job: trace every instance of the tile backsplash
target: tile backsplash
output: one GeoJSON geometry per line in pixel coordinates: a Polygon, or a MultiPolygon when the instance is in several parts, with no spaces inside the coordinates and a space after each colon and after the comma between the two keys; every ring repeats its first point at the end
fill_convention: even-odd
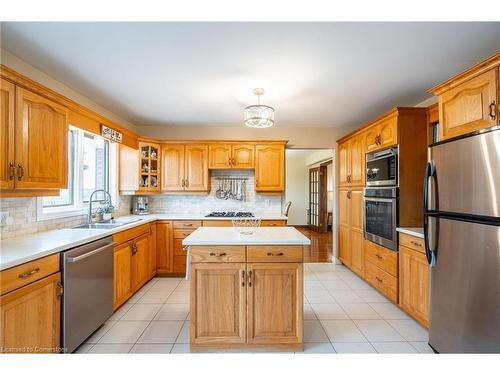
{"type": "MultiPolygon", "coordinates": [[[[0,198],[0,212],[6,212],[13,220],[12,224],[6,224],[0,227],[0,238],[5,239],[51,230],[72,227],[86,222],[87,218],[86,214],[74,216],[37,221],[37,198],[0,198]]],[[[120,196],[120,200],[115,211],[114,216],[120,216],[130,214],[131,200],[131,196],[120,196]]]]}
{"type": "MultiPolygon", "coordinates": [[[[248,211],[266,213],[280,213],[282,205],[282,195],[259,195],[255,193],[255,174],[253,170],[232,170],[228,171],[214,170],[211,174],[211,193],[201,195],[162,195],[150,196],[149,205],[150,213],[207,213],[211,211],[248,211]],[[217,178],[224,176],[246,178],[246,201],[240,201],[231,199],[222,200],[215,197],[215,193],[219,186],[217,178]]],[[[0,238],[5,239],[51,230],[71,227],[85,223],[87,219],[86,215],[80,215],[68,217],[37,221],[37,198],[0,198],[0,211],[5,212],[13,219],[13,223],[0,226],[0,238]]],[[[132,196],[120,196],[120,200],[114,216],[129,215],[132,196]]]]}
{"type": "Polygon", "coordinates": [[[151,213],[204,213],[214,211],[246,211],[272,213],[280,213],[282,205],[282,195],[259,195],[255,193],[255,172],[252,170],[213,170],[211,174],[211,190],[209,194],[199,195],[157,195],[149,197],[149,208],[151,213]],[[226,176],[236,178],[246,178],[246,197],[245,201],[240,201],[232,199],[225,200],[216,198],[215,193],[219,187],[219,179],[226,176]]]}

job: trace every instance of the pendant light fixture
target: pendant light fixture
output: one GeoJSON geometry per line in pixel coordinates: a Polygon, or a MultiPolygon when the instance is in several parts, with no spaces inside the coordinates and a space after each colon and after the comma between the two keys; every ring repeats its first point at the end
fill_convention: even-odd
{"type": "Polygon", "coordinates": [[[253,91],[254,95],[256,95],[258,99],[258,104],[249,106],[245,108],[244,113],[244,124],[249,127],[256,128],[266,128],[274,126],[274,108],[269,106],[260,104],[260,97],[265,93],[264,89],[260,88],[255,88],[253,91]]]}

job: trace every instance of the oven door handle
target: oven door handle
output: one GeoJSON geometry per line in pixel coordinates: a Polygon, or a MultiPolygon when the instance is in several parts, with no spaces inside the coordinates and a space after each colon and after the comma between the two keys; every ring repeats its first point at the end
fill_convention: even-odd
{"type": "Polygon", "coordinates": [[[382,202],[386,202],[391,203],[397,198],[381,198],[365,197],[365,201],[382,202]]]}

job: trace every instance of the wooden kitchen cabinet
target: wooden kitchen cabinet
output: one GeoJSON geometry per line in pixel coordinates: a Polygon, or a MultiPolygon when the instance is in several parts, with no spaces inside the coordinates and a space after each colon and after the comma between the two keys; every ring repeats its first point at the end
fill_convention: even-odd
{"type": "Polygon", "coordinates": [[[465,71],[432,88],[428,92],[438,96],[439,102],[439,140],[443,140],[493,126],[500,124],[499,117],[500,84],[499,80],[500,68],[500,52],[496,54],[465,71]]]}
{"type": "MultiPolygon", "coordinates": [[[[142,194],[145,193],[159,193],[161,188],[161,144],[143,141],[139,141],[139,163],[138,167],[139,169],[137,177],[139,178],[138,192],[142,194]]],[[[124,166],[125,168],[129,168],[129,166],[124,166]]]]}
{"type": "Polygon", "coordinates": [[[172,221],[160,221],[155,225],[157,226],[156,235],[157,239],[156,244],[157,266],[157,273],[160,275],[169,274],[173,272],[173,236],[172,221]]]}
{"type": "Polygon", "coordinates": [[[248,263],[247,268],[248,276],[247,297],[248,311],[247,324],[248,344],[300,344],[303,340],[303,263],[248,263]]]}
{"type": "Polygon", "coordinates": [[[67,160],[68,116],[67,108],[30,91],[17,87],[16,94],[15,156],[17,178],[15,182],[16,188],[25,189],[59,189],[66,188],[68,175],[67,160]]]}
{"type": "Polygon", "coordinates": [[[193,263],[191,267],[191,302],[190,328],[191,344],[232,344],[237,343],[242,344],[246,342],[246,285],[245,281],[246,263],[193,263]]]}
{"type": "Polygon", "coordinates": [[[364,248],[365,260],[364,264],[365,268],[365,279],[373,286],[388,298],[395,303],[398,303],[398,278],[399,274],[398,269],[398,252],[390,250],[384,247],[365,239],[364,242],[364,248]]]}
{"type": "Polygon", "coordinates": [[[285,148],[284,144],[259,144],[255,146],[255,165],[256,191],[262,193],[276,193],[283,192],[285,187],[285,148]]]}
{"type": "Polygon", "coordinates": [[[0,83],[0,150],[1,154],[0,167],[0,189],[14,189],[15,177],[14,140],[14,123],[15,101],[15,85],[1,78],[0,83]]]}
{"type": "Polygon", "coordinates": [[[357,189],[345,189],[339,190],[339,226],[338,247],[339,251],[338,256],[341,262],[363,277],[364,270],[363,227],[363,190],[359,188],[357,189]]]}
{"type": "Polygon", "coordinates": [[[60,340],[61,308],[60,303],[62,294],[61,275],[59,272],[0,296],[0,352],[9,353],[58,353],[60,349],[60,340]]]}
{"type": "Polygon", "coordinates": [[[429,324],[429,309],[430,287],[430,275],[429,266],[423,248],[420,244],[422,240],[411,236],[400,234],[400,237],[406,237],[400,241],[399,252],[399,304],[401,308],[427,328],[429,324]],[[401,245],[401,243],[410,243],[414,242],[413,248],[401,245]],[[405,242],[406,238],[410,240],[405,242]]]}
{"type": "Polygon", "coordinates": [[[390,147],[396,145],[398,142],[398,118],[392,113],[376,122],[364,131],[365,152],[372,152],[390,147]]]}
{"type": "Polygon", "coordinates": [[[174,192],[181,191],[210,191],[208,163],[208,146],[203,144],[163,144],[162,149],[162,190],[167,192],[170,191],[174,192]]]}
{"type": "Polygon", "coordinates": [[[156,276],[157,270],[157,223],[155,222],[150,224],[149,253],[149,270],[150,278],[152,278],[156,276]]]}
{"type": "Polygon", "coordinates": [[[353,137],[344,142],[339,143],[338,147],[339,163],[338,161],[339,173],[339,186],[343,187],[352,186],[364,186],[365,176],[365,158],[364,139],[362,134],[353,137]]]}
{"type": "Polygon", "coordinates": [[[132,259],[132,242],[128,242],[114,247],[114,282],[113,305],[115,310],[133,295],[133,278],[132,274],[133,270],[132,259]]]}
{"type": "Polygon", "coordinates": [[[255,146],[252,144],[237,143],[233,144],[209,144],[209,169],[253,169],[255,166],[254,160],[255,154],[255,146]]]}
{"type": "Polygon", "coordinates": [[[150,235],[151,234],[147,233],[135,239],[132,245],[132,289],[134,293],[141,288],[148,280],[149,282],[151,272],[150,271],[150,235]]]}

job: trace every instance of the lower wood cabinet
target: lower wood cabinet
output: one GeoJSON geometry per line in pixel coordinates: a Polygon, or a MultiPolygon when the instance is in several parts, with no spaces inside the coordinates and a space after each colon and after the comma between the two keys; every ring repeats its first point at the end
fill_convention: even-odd
{"type": "MultiPolygon", "coordinates": [[[[191,303],[190,336],[192,349],[235,347],[260,347],[301,350],[303,341],[303,263],[278,262],[272,263],[249,262],[249,247],[246,247],[247,257],[244,263],[245,246],[231,247],[216,246],[209,248],[194,245],[191,249],[191,262],[190,283],[191,303]]],[[[279,253],[288,251],[280,245],[279,253]]],[[[268,246],[268,252],[273,253],[273,246],[268,246]]],[[[291,246],[293,253],[297,246],[291,246]]]]}
{"type": "Polygon", "coordinates": [[[60,323],[62,287],[60,283],[61,277],[59,272],[0,296],[0,352],[9,353],[56,353],[60,351],[60,323]]]}
{"type": "Polygon", "coordinates": [[[132,250],[131,243],[128,242],[114,247],[114,280],[113,307],[116,309],[132,296],[133,292],[132,281],[132,250]]]}
{"type": "Polygon", "coordinates": [[[173,240],[172,221],[159,221],[156,225],[156,248],[157,270],[157,274],[162,275],[168,274],[172,272],[173,264],[173,240]]]}
{"type": "Polygon", "coordinates": [[[429,266],[426,258],[425,253],[400,245],[399,248],[399,267],[400,271],[399,280],[399,306],[423,325],[428,327],[429,323],[429,308],[430,286],[430,277],[429,266]]]}

